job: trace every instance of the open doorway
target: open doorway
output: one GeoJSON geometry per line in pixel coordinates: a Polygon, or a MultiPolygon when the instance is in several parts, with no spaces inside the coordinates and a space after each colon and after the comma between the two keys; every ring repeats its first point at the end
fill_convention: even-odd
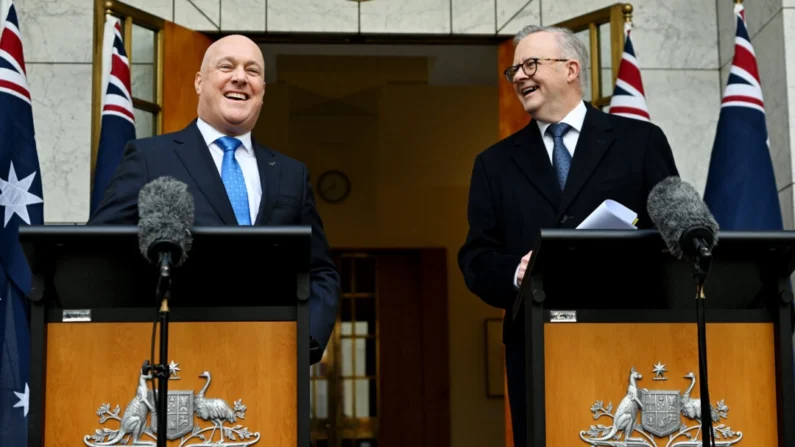
{"type": "MultiPolygon", "coordinates": [[[[498,139],[496,45],[327,45],[263,44],[268,82],[262,115],[253,133],[256,141],[308,164],[317,204],[343,277],[343,296],[338,323],[323,363],[313,369],[313,441],[316,447],[451,446],[453,417],[464,427],[502,412],[501,401],[488,396],[485,387],[484,353],[474,347],[482,344],[483,317],[496,315],[466,290],[456,262],[457,252],[467,233],[466,206],[473,158],[498,139]]],[[[494,423],[480,439],[502,439],[502,425],[494,423]]]]}

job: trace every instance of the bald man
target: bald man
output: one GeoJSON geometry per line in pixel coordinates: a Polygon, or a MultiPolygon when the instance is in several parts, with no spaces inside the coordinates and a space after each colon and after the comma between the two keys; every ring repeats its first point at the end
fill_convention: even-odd
{"type": "Polygon", "coordinates": [[[253,41],[241,35],[231,35],[214,42],[208,49],[193,83],[199,99],[197,111],[198,117],[184,129],[173,133],[130,141],[125,148],[123,158],[106,190],[102,201],[87,224],[92,225],[113,224],[138,225],[138,191],[149,181],[162,176],[171,176],[186,184],[195,201],[195,226],[244,225],[311,225],[312,234],[309,308],[312,362],[318,361],[327,344],[335,322],[339,295],[339,275],[331,258],[321,219],[316,209],[308,171],[303,163],[253,142],[251,132],[260,114],[266,87],[264,60],[261,50],[253,41]]]}

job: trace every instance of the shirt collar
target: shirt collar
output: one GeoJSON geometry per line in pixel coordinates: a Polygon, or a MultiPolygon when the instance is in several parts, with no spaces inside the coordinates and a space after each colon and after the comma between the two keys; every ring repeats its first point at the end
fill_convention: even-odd
{"type": "MultiPolygon", "coordinates": [[[[577,106],[564,117],[560,122],[564,122],[570,125],[574,129],[581,132],[587,110],[583,101],[580,101],[577,106]]],[[[545,122],[540,120],[535,120],[543,138],[546,130],[552,123],[545,122]]]]}
{"type": "MultiPolygon", "coordinates": [[[[209,148],[218,138],[226,135],[217,130],[199,117],[197,120],[197,126],[204,139],[205,142],[209,148]]],[[[251,132],[248,132],[242,135],[233,137],[239,139],[242,143],[242,145],[249,154],[252,154],[251,132]]]]}

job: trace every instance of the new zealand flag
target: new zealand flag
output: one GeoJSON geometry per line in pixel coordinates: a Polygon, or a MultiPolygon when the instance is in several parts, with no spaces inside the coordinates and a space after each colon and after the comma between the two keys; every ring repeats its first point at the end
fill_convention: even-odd
{"type": "Polygon", "coordinates": [[[97,209],[117,167],[121,161],[126,143],[135,138],[134,112],[131,91],[131,74],[129,61],[124,48],[120,23],[115,17],[107,16],[103,44],[103,96],[100,135],[90,205],[90,215],[97,209]]]}
{"type": "Polygon", "coordinates": [[[640,67],[635,54],[631,38],[631,27],[630,23],[625,23],[625,42],[616,82],[610,104],[609,113],[650,122],[650,116],[646,102],[640,67]]]}
{"type": "Polygon", "coordinates": [[[704,199],[722,230],[781,230],[783,226],[778,194],[770,151],[763,97],[755,53],[750,41],[746,26],[744,9],[741,4],[735,4],[736,19],[735,52],[722,101],[716,135],[711,157],[704,199]]]}

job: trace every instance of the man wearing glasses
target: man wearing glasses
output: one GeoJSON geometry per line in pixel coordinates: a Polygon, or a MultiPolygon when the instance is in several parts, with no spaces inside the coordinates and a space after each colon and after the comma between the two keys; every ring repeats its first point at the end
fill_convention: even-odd
{"type": "Polygon", "coordinates": [[[528,26],[515,36],[514,64],[504,71],[506,78],[513,86],[518,99],[532,119],[527,126],[485,150],[476,157],[471,179],[468,209],[469,232],[459,254],[459,265],[469,290],[490,305],[507,310],[503,326],[503,340],[506,347],[506,365],[514,442],[517,447],[527,445],[525,394],[525,356],[523,318],[512,319],[512,307],[523,279],[537,234],[541,228],[574,228],[606,199],[612,199],[637,212],[639,229],[653,226],[646,210],[646,198],[655,184],[666,177],[678,174],[671,149],[665,136],[658,126],[645,121],[607,114],[582,100],[588,78],[583,72],[588,56],[587,48],[570,30],[561,28],[528,26]]]}

